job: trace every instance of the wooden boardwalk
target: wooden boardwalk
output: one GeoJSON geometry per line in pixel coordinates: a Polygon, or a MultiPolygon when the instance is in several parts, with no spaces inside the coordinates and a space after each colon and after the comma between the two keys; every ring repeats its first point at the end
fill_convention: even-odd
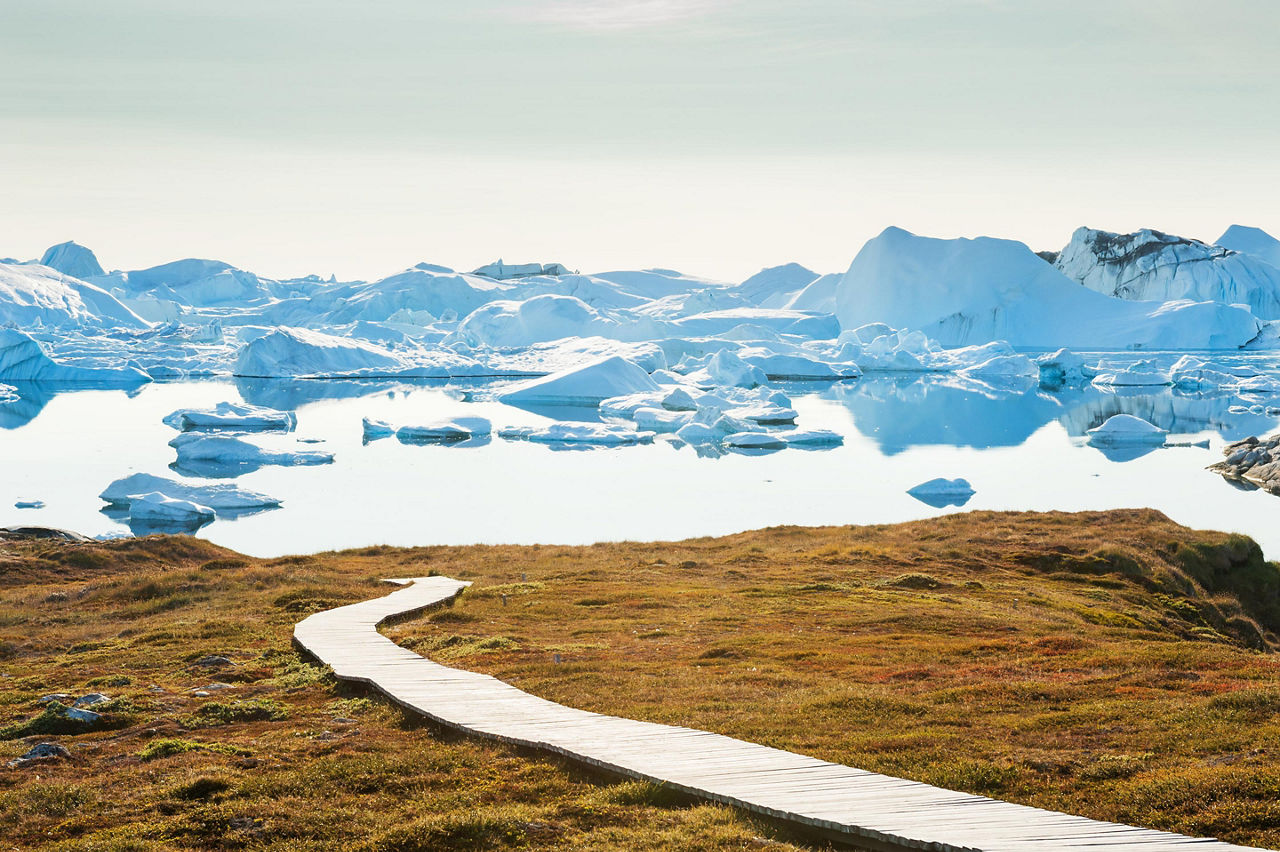
{"type": "Polygon", "coordinates": [[[871,849],[900,850],[1035,852],[1070,850],[1165,852],[1223,852],[1247,847],[1083,818],[929,786],[694,729],[642,722],[569,708],[527,693],[490,676],[442,666],[397,645],[377,632],[378,625],[391,617],[406,616],[453,598],[469,584],[442,576],[392,581],[405,587],[385,597],[314,614],[295,626],[294,639],[300,647],[328,665],[340,679],[368,683],[404,707],[444,725],[478,736],[551,752],[628,777],[654,782],[699,798],[728,804],[871,849]]]}

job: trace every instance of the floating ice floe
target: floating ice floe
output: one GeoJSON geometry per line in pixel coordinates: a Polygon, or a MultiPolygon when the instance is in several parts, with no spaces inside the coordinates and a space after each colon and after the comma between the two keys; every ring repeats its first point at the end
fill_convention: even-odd
{"type": "Polygon", "coordinates": [[[178,465],[200,467],[202,463],[233,469],[238,467],[253,468],[270,465],[292,466],[325,464],[332,463],[334,458],[332,453],[313,451],[270,451],[236,437],[198,432],[184,432],[167,443],[177,451],[178,465]]]}
{"type": "Polygon", "coordinates": [[[962,478],[951,479],[941,478],[935,478],[909,489],[906,493],[920,501],[937,508],[942,508],[946,506],[961,506],[968,502],[976,492],[967,480],[962,478]]]}
{"type": "Polygon", "coordinates": [[[253,405],[228,402],[221,402],[211,409],[179,409],[162,419],[165,424],[182,431],[236,430],[241,431],[292,431],[296,426],[296,414],[253,405]]]}
{"type": "Polygon", "coordinates": [[[168,478],[142,473],[136,473],[113,482],[98,496],[113,508],[123,510],[129,509],[132,495],[157,492],[174,499],[186,501],[209,507],[220,513],[231,515],[281,506],[281,501],[268,495],[225,483],[195,485],[168,478]]]}
{"type": "Polygon", "coordinates": [[[171,524],[177,526],[198,526],[213,520],[216,514],[212,508],[190,501],[171,497],[159,492],[129,495],[129,520],[143,522],[153,525],[171,524]]]}
{"type": "Polygon", "coordinates": [[[628,429],[618,425],[587,423],[572,423],[562,422],[543,427],[510,427],[499,430],[499,437],[512,440],[526,440],[537,443],[572,445],[610,446],[649,443],[653,441],[654,433],[628,429]]]}
{"type": "Polygon", "coordinates": [[[402,426],[394,432],[399,441],[409,443],[449,443],[490,436],[492,429],[491,423],[487,418],[477,417],[459,417],[427,424],[402,426]]]}
{"type": "Polygon", "coordinates": [[[1141,418],[1130,414],[1116,414],[1107,419],[1104,423],[1093,429],[1088,430],[1088,442],[1094,446],[1124,447],[1141,446],[1164,446],[1168,432],[1141,418]]]}
{"type": "Polygon", "coordinates": [[[1095,386],[1106,387],[1146,387],[1167,386],[1173,383],[1169,370],[1161,367],[1154,360],[1144,360],[1114,368],[1104,363],[1098,366],[1099,371],[1092,381],[1095,386]]]}
{"type": "Polygon", "coordinates": [[[610,356],[584,365],[520,383],[497,395],[498,400],[509,404],[598,406],[605,399],[641,392],[658,390],[658,386],[644,369],[634,363],[616,356],[610,356]]]}
{"type": "Polygon", "coordinates": [[[363,438],[366,442],[382,438],[389,437],[395,434],[396,428],[388,422],[384,421],[367,418],[362,418],[362,432],[363,438]]]}
{"type": "Polygon", "coordinates": [[[1086,368],[1084,357],[1064,348],[1038,357],[1036,361],[1039,372],[1039,382],[1047,388],[1058,388],[1068,384],[1079,384],[1092,377],[1093,371],[1086,368]]]}

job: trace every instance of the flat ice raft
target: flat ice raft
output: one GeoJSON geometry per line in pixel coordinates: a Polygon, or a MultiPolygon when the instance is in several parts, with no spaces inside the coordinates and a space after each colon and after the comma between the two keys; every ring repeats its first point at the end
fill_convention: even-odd
{"type": "Polygon", "coordinates": [[[177,449],[177,459],[180,464],[194,462],[216,463],[221,465],[255,467],[269,465],[281,465],[288,466],[326,464],[334,462],[334,454],[317,451],[270,451],[236,437],[196,432],[185,432],[170,441],[168,445],[177,449]]]}
{"type": "Polygon", "coordinates": [[[243,431],[292,431],[296,425],[296,416],[292,413],[253,405],[222,402],[210,409],[178,409],[163,419],[165,424],[184,432],[196,430],[204,431],[225,429],[243,431]]]}
{"type": "Polygon", "coordinates": [[[527,427],[510,427],[498,431],[499,437],[511,440],[526,440],[537,443],[565,445],[616,446],[653,442],[654,432],[637,431],[616,425],[589,423],[556,423],[543,428],[527,427]]]}

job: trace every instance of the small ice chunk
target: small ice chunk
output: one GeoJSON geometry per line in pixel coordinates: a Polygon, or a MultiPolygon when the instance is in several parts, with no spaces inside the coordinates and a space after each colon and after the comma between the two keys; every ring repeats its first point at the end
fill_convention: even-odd
{"type": "Polygon", "coordinates": [[[787,446],[806,447],[824,447],[835,446],[843,444],[843,436],[831,430],[819,429],[815,430],[797,430],[775,433],[775,437],[786,442],[787,446]]]}
{"type": "Polygon", "coordinates": [[[939,477],[922,483],[908,490],[907,493],[916,499],[929,505],[940,508],[950,505],[960,506],[965,504],[976,493],[968,481],[962,478],[948,479],[939,477]]]}
{"type": "Polygon", "coordinates": [[[39,499],[27,498],[16,500],[13,506],[18,509],[40,509],[45,507],[45,502],[39,499]]]}
{"type": "Polygon", "coordinates": [[[1163,445],[1168,432],[1139,417],[1128,414],[1118,414],[1108,418],[1101,426],[1088,430],[1088,440],[1091,445],[1102,446],[1158,446],[1163,445]]]}
{"type": "Polygon", "coordinates": [[[371,419],[366,417],[362,419],[363,438],[367,441],[391,436],[396,432],[395,428],[389,423],[385,421],[371,419]]]}

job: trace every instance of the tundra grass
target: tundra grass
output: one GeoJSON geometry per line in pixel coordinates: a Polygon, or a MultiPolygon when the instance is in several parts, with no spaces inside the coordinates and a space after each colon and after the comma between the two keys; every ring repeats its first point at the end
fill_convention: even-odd
{"type": "Polygon", "coordinates": [[[1075,514],[973,513],[893,526],[776,529],[675,543],[510,547],[375,548],[272,560],[249,559],[186,537],[72,545],[0,543],[0,723],[4,761],[47,739],[70,747],[72,758],[0,772],[0,848],[129,849],[688,849],[796,848],[799,841],[725,808],[674,801],[660,788],[591,777],[560,762],[443,734],[408,718],[377,697],[346,690],[323,669],[300,660],[288,644],[292,624],[310,612],[387,593],[382,577],[441,573],[475,582],[455,605],[386,629],[393,639],[443,663],[491,673],[564,704],[640,719],[698,727],[861,767],[1043,807],[1260,846],[1280,846],[1280,694],[1274,650],[1280,619],[1280,572],[1244,537],[1187,530],[1152,511],[1075,514]],[[109,728],[43,735],[23,729],[42,716],[41,694],[104,691],[116,701],[109,728]],[[227,657],[230,666],[198,665],[209,656],[227,657]]]}

